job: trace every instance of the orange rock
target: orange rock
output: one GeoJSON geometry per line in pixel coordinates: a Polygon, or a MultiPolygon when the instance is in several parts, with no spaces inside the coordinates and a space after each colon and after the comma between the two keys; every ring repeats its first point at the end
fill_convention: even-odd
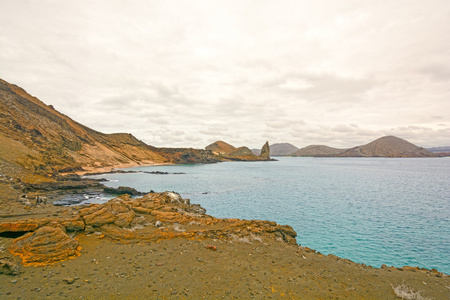
{"type": "Polygon", "coordinates": [[[83,231],[85,228],[85,224],[83,220],[79,217],[77,217],[79,216],[68,219],[60,220],[59,222],[65,227],[67,231],[83,231]]]}
{"type": "Polygon", "coordinates": [[[29,233],[13,241],[13,245],[9,249],[12,254],[21,256],[23,265],[28,266],[34,265],[39,266],[46,265],[72,258],[77,258],[80,254],[80,248],[77,240],[69,237],[61,228],[44,226],[32,233],[29,233]]]}
{"type": "Polygon", "coordinates": [[[24,231],[24,232],[28,231],[32,231],[36,230],[39,226],[38,222],[37,222],[33,220],[13,220],[15,221],[1,222],[0,223],[0,233],[5,232],[17,232],[24,231]]]}
{"type": "Polygon", "coordinates": [[[131,210],[130,211],[118,214],[116,220],[115,218],[114,224],[120,227],[129,227],[131,222],[136,216],[135,212],[131,210]]]}

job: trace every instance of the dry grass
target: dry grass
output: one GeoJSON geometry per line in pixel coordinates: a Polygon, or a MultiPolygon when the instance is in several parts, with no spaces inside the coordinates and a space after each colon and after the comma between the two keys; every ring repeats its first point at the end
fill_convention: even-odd
{"type": "Polygon", "coordinates": [[[394,292],[396,296],[402,299],[411,300],[429,300],[429,298],[427,298],[423,297],[419,291],[415,291],[410,287],[404,283],[400,284],[402,285],[392,286],[394,292]]]}

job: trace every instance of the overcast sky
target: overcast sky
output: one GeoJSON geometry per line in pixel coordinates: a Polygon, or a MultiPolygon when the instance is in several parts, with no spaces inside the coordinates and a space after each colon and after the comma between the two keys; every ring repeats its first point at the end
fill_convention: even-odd
{"type": "Polygon", "coordinates": [[[0,0],[0,78],[20,86],[33,95],[84,125],[105,133],[128,132],[154,146],[176,146],[202,148],[219,139],[237,146],[261,147],[266,140],[272,143],[289,142],[301,148],[310,144],[324,144],[336,147],[347,147],[365,144],[383,135],[396,135],[423,147],[450,145],[450,1],[446,0],[294,1],[208,1],[62,0],[46,1],[0,0]]]}

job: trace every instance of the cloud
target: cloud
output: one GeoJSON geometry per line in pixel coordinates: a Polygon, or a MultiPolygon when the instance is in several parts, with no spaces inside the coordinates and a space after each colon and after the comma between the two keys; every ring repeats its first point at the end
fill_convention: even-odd
{"type": "Polygon", "coordinates": [[[384,134],[396,134],[424,144],[438,146],[450,139],[448,130],[450,105],[450,53],[449,24],[450,4],[446,0],[416,1],[292,1],[278,2],[230,1],[155,1],[133,0],[126,3],[118,0],[98,0],[87,5],[78,1],[16,1],[0,0],[0,66],[0,77],[22,87],[35,96],[78,121],[99,131],[111,132],[126,131],[155,146],[202,147],[218,139],[241,145],[259,148],[268,138],[272,142],[290,142],[298,146],[321,143],[343,147],[365,143],[384,134]]]}

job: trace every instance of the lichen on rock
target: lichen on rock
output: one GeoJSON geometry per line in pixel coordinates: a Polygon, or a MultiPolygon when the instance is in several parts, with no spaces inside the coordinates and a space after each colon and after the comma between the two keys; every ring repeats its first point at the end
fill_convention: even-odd
{"type": "Polygon", "coordinates": [[[38,229],[34,233],[29,233],[15,240],[9,250],[12,254],[21,256],[23,265],[28,266],[35,265],[35,266],[51,264],[71,258],[79,257],[81,248],[79,245],[77,240],[68,236],[61,228],[57,227],[44,226],[38,229]]]}

